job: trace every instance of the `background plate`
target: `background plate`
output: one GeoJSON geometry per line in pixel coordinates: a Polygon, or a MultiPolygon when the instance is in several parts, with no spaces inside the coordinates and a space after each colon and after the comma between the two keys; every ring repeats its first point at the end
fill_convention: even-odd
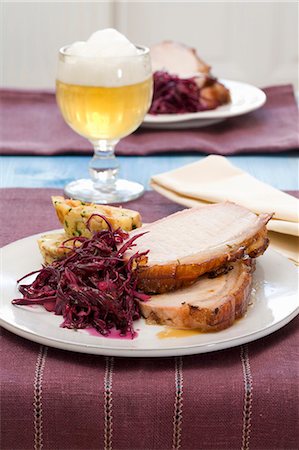
{"type": "Polygon", "coordinates": [[[11,299],[20,297],[16,284],[16,280],[25,274],[37,269],[41,266],[42,259],[39,252],[36,240],[42,234],[38,234],[15,242],[1,249],[3,264],[0,309],[0,323],[3,327],[16,334],[28,339],[42,344],[67,350],[93,354],[132,357],[148,357],[184,355],[209,352],[228,348],[252,341],[272,333],[286,324],[298,314],[298,284],[297,269],[289,260],[269,249],[264,256],[258,258],[256,271],[254,275],[254,285],[253,302],[244,318],[238,321],[231,327],[220,332],[204,334],[200,333],[191,336],[160,339],[157,335],[164,327],[146,325],[143,319],[135,322],[135,327],[138,331],[138,337],[133,340],[125,339],[106,338],[89,334],[85,330],[76,331],[60,328],[62,317],[49,313],[39,306],[29,307],[11,305],[11,299]]]}
{"type": "Polygon", "coordinates": [[[222,121],[228,118],[248,113],[261,107],[266,102],[266,95],[262,90],[252,85],[240,82],[227,80],[219,80],[230,90],[231,96],[231,103],[227,105],[221,106],[213,110],[193,113],[177,114],[169,114],[153,115],[147,114],[142,124],[143,127],[150,128],[177,129],[208,126],[222,121]]]}

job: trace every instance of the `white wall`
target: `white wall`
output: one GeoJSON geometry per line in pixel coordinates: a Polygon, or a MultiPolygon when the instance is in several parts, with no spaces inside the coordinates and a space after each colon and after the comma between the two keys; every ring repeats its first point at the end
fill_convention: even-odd
{"type": "Polygon", "coordinates": [[[54,87],[57,58],[58,51],[62,46],[77,40],[85,40],[94,30],[107,27],[112,25],[112,9],[110,3],[66,2],[14,2],[4,3],[2,7],[2,20],[3,34],[1,51],[3,68],[3,86],[34,88],[54,87]]]}
{"type": "Polygon", "coordinates": [[[197,1],[189,2],[178,1],[170,2],[135,1],[123,2],[21,2],[10,2],[2,4],[2,23],[3,27],[1,51],[3,67],[2,74],[2,85],[18,87],[54,87],[57,51],[61,46],[76,40],[86,39],[96,29],[113,26],[123,32],[135,43],[150,45],[165,39],[177,40],[196,47],[200,56],[212,65],[214,73],[220,77],[246,81],[261,86],[282,83],[293,83],[298,91],[298,2],[201,2],[197,1]]]}

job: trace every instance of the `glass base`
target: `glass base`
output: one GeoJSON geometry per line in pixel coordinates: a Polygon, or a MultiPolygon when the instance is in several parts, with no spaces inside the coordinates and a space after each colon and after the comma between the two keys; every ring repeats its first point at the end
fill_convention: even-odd
{"type": "Polygon", "coordinates": [[[67,184],[64,189],[66,195],[71,198],[83,201],[102,204],[121,203],[135,199],[141,196],[144,192],[144,188],[141,184],[121,179],[117,180],[112,190],[107,192],[102,191],[96,188],[92,180],[86,179],[80,179],[67,184]]]}

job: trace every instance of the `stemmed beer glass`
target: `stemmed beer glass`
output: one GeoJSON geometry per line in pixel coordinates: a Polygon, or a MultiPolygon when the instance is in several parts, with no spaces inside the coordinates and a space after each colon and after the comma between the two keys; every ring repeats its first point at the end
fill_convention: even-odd
{"type": "Polygon", "coordinates": [[[56,99],[63,117],[67,124],[80,135],[88,139],[94,147],[94,154],[89,164],[90,179],[82,179],[73,181],[64,187],[66,195],[83,201],[106,204],[120,202],[125,202],[138,197],[144,192],[142,184],[118,178],[119,163],[115,157],[114,149],[119,140],[136,130],[141,123],[150,105],[152,96],[152,74],[149,48],[138,46],[136,55],[119,57],[109,56],[101,57],[76,55],[68,54],[68,47],[63,47],[59,52],[58,71],[56,85],[56,99]]]}

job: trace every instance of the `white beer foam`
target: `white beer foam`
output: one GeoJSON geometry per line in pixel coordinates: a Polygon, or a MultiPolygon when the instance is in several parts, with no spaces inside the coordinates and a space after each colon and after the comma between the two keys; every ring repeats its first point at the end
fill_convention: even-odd
{"type": "Polygon", "coordinates": [[[140,51],[123,35],[114,29],[110,28],[94,32],[87,41],[79,41],[72,44],[66,48],[64,57],[59,56],[58,71],[58,80],[65,83],[78,85],[93,86],[121,86],[133,84],[144,81],[151,75],[151,70],[150,63],[144,58],[138,58],[140,51]]]}

